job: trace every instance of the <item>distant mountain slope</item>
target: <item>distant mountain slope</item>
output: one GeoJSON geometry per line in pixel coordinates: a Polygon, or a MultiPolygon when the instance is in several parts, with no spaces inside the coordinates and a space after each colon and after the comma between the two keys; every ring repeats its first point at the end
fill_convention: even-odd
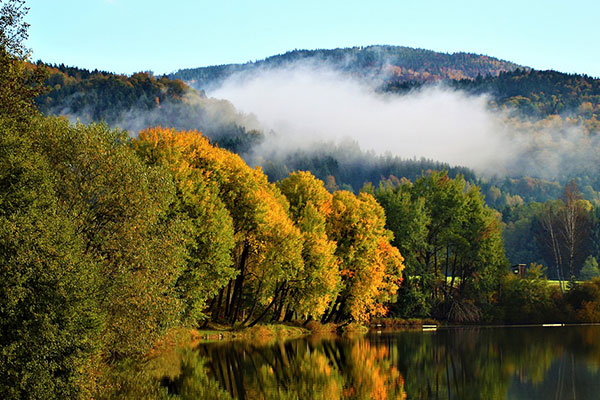
{"type": "Polygon", "coordinates": [[[99,71],[93,71],[61,65],[48,66],[38,62],[38,66],[48,69],[49,73],[45,83],[48,90],[36,99],[36,103],[41,112],[52,115],[61,115],[73,120],[78,119],[84,123],[104,121],[110,126],[128,130],[133,136],[140,130],[150,126],[164,126],[179,129],[193,129],[201,131],[215,143],[235,152],[243,153],[262,140],[262,134],[253,129],[258,125],[251,117],[239,114],[230,102],[207,97],[178,80],[171,80],[165,76],[154,77],[142,72],[128,76],[99,71]]]}
{"type": "Polygon", "coordinates": [[[181,102],[183,98],[190,90],[183,82],[169,79],[165,77],[155,78],[146,73],[136,73],[131,76],[125,76],[97,70],[93,71],[61,65],[45,67],[50,71],[45,83],[49,91],[36,99],[37,106],[44,112],[63,110],[68,113],[81,117],[85,114],[92,120],[104,119],[110,121],[118,118],[118,114],[124,110],[135,108],[145,110],[153,109],[166,102],[181,102]]]}
{"type": "MultiPolygon", "coordinates": [[[[545,71],[517,69],[513,71],[503,72],[496,76],[481,77],[447,82],[451,87],[465,91],[472,94],[488,94],[496,105],[518,111],[522,117],[545,118],[552,116],[558,116],[574,119],[584,123],[589,131],[600,131],[600,79],[590,77],[586,75],[570,74],[549,70],[545,71]]],[[[383,85],[379,90],[402,94],[426,85],[427,83],[413,82],[389,82],[383,85]]]]}
{"type": "Polygon", "coordinates": [[[489,77],[472,81],[464,80],[452,83],[454,87],[476,94],[489,93],[499,105],[507,105],[518,109],[524,115],[532,117],[543,118],[553,115],[558,115],[592,121],[593,126],[588,127],[592,130],[600,131],[600,80],[584,75],[562,73],[557,71],[518,70],[502,73],[495,77],[489,77]]]}
{"type": "Polygon", "coordinates": [[[326,50],[295,50],[258,61],[241,64],[231,64],[179,70],[168,77],[175,79],[180,79],[197,88],[202,89],[217,85],[234,73],[251,71],[258,68],[274,68],[301,61],[310,62],[327,63],[332,67],[358,76],[376,78],[383,81],[402,82],[410,81],[429,82],[444,80],[474,79],[478,76],[498,76],[501,72],[512,71],[523,67],[514,63],[487,56],[468,53],[456,53],[450,54],[421,49],[397,46],[368,46],[326,50]]]}

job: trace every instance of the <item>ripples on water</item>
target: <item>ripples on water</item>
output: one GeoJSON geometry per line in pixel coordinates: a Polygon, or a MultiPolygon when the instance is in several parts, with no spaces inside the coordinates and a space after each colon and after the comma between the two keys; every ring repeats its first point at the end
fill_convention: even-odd
{"type": "Polygon", "coordinates": [[[600,399],[600,326],[579,326],[554,328],[479,328],[443,329],[433,332],[385,332],[345,338],[315,337],[267,345],[240,342],[218,343],[203,346],[183,354],[181,377],[167,383],[170,394],[181,398],[298,399],[593,399],[600,399]]]}

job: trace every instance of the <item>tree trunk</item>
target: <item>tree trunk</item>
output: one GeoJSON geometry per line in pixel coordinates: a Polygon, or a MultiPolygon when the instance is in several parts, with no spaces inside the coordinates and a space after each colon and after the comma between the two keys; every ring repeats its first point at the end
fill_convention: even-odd
{"type": "Polygon", "coordinates": [[[267,313],[271,307],[272,307],[276,300],[278,295],[278,293],[277,291],[274,297],[267,307],[263,311],[255,320],[248,325],[248,327],[251,327],[257,324],[267,313]]]}
{"type": "Polygon", "coordinates": [[[332,304],[331,309],[330,307],[329,312],[324,313],[323,317],[322,318],[322,323],[327,323],[331,321],[331,319],[335,312],[336,308],[341,300],[341,298],[339,294],[336,299],[332,304]]]}
{"type": "Polygon", "coordinates": [[[224,316],[225,318],[229,318],[230,314],[231,294],[231,280],[230,280],[227,286],[226,294],[225,299],[224,309],[225,312],[224,316]]]}
{"type": "Polygon", "coordinates": [[[241,307],[243,285],[246,269],[246,264],[249,252],[249,245],[245,240],[244,245],[240,259],[240,273],[236,278],[233,295],[232,302],[232,307],[233,314],[231,320],[232,325],[237,319],[238,314],[241,307]],[[233,303],[235,303],[235,307],[233,308],[233,303]],[[236,309],[233,311],[234,308],[236,309]]]}
{"type": "Polygon", "coordinates": [[[289,290],[289,286],[288,288],[286,284],[284,281],[283,287],[279,301],[279,305],[277,306],[275,311],[272,317],[272,322],[278,322],[281,318],[281,314],[284,307],[286,298],[287,298],[287,294],[289,290]]]}
{"type": "Polygon", "coordinates": [[[250,320],[253,314],[255,309],[258,302],[258,298],[262,286],[263,280],[261,279],[252,303],[252,305],[247,317],[246,317],[242,323],[244,325],[250,320]]]}
{"type": "Polygon", "coordinates": [[[221,288],[219,291],[218,299],[215,312],[213,316],[213,320],[218,320],[220,314],[222,299],[224,291],[224,288],[221,288]]]}

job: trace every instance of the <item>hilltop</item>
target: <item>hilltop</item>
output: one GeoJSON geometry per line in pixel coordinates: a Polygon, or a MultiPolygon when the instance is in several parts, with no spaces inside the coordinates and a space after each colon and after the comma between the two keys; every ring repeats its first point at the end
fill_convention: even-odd
{"type": "Polygon", "coordinates": [[[326,63],[329,67],[363,78],[374,78],[383,82],[416,82],[421,83],[448,80],[474,79],[480,76],[497,76],[501,73],[526,68],[511,62],[484,55],[461,52],[451,54],[400,46],[373,45],[375,46],[330,49],[308,50],[295,50],[261,60],[242,64],[231,64],[185,69],[181,69],[168,77],[181,80],[197,88],[202,89],[217,85],[232,75],[238,73],[244,73],[263,68],[276,68],[301,62],[320,64],[326,63]]]}

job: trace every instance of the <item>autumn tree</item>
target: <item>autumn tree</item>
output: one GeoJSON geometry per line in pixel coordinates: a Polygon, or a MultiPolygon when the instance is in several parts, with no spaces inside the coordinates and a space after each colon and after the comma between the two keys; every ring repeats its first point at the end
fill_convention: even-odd
{"type": "Polygon", "coordinates": [[[347,191],[338,191],[333,194],[331,209],[327,222],[329,238],[337,243],[336,255],[340,260],[340,268],[342,283],[342,288],[323,320],[337,322],[353,320],[360,322],[367,320],[370,316],[386,314],[385,303],[397,289],[402,279],[403,259],[398,250],[389,244],[393,237],[392,233],[385,228],[385,215],[383,209],[370,194],[361,193],[357,196],[347,191]]]}
{"type": "Polygon", "coordinates": [[[327,217],[331,210],[332,195],[325,188],[323,182],[317,179],[309,172],[296,172],[291,174],[285,179],[278,183],[278,187],[286,197],[290,204],[290,214],[302,233],[303,241],[302,255],[304,262],[304,268],[300,273],[290,295],[290,311],[294,311],[299,315],[316,318],[320,318],[336,295],[339,288],[340,278],[338,260],[335,254],[336,248],[336,243],[328,238],[326,230],[327,217]]]}
{"type": "Polygon", "coordinates": [[[213,318],[220,319],[224,318],[230,322],[241,321],[255,323],[274,311],[274,306],[289,294],[290,283],[303,267],[301,252],[302,247],[300,233],[288,216],[288,204],[284,196],[270,183],[260,169],[252,169],[237,155],[209,144],[208,140],[196,131],[176,131],[171,129],[151,128],[140,133],[138,139],[155,147],[162,143],[179,148],[190,168],[200,170],[218,189],[218,195],[232,218],[235,243],[232,252],[233,267],[235,271],[235,278],[229,280],[212,302],[211,309],[213,318]]]}
{"type": "Polygon", "coordinates": [[[172,214],[171,218],[177,218],[187,222],[186,227],[187,248],[188,250],[186,266],[177,283],[184,306],[184,319],[194,326],[207,318],[206,312],[207,302],[215,297],[221,289],[235,276],[236,272],[232,265],[231,252],[234,246],[233,220],[220,197],[218,185],[210,180],[206,171],[191,166],[190,161],[189,146],[194,144],[181,139],[172,131],[164,130],[160,136],[150,137],[151,133],[147,131],[140,132],[138,138],[133,140],[132,144],[138,155],[149,165],[161,165],[167,168],[173,176],[176,185],[177,205],[171,209],[172,214]]]}

